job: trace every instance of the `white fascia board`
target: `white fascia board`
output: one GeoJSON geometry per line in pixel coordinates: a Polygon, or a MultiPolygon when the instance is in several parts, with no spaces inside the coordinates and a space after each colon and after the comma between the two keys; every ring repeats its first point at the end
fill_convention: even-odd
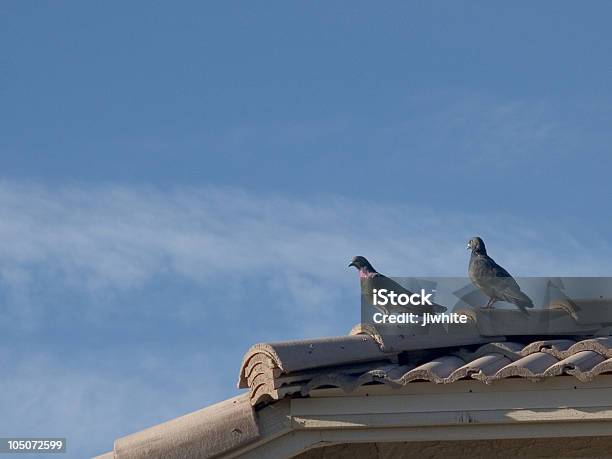
{"type": "Polygon", "coordinates": [[[489,385],[474,381],[461,381],[450,384],[412,383],[400,389],[393,389],[382,385],[362,387],[348,395],[336,389],[314,390],[310,397],[285,400],[272,416],[268,410],[261,418],[267,425],[283,427],[268,429],[260,424],[263,435],[260,440],[227,456],[248,458],[289,457],[311,448],[340,443],[416,441],[464,440],[612,435],[612,376],[605,375],[589,383],[581,383],[571,376],[554,377],[537,383],[519,379],[505,380],[489,385]]]}

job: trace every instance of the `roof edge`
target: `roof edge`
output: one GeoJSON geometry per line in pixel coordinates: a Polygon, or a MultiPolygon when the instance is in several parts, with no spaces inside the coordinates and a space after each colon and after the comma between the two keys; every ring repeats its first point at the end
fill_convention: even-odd
{"type": "Polygon", "coordinates": [[[191,413],[154,426],[136,433],[117,439],[114,445],[114,457],[118,459],[142,459],[158,457],[163,457],[169,459],[183,457],[197,457],[205,459],[223,454],[257,440],[260,436],[259,428],[254,410],[251,405],[247,394],[243,394],[191,413]]]}

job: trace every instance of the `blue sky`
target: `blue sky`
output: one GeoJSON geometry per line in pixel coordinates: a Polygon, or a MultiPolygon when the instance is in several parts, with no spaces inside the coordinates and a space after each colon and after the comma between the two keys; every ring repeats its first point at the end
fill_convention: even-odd
{"type": "Polygon", "coordinates": [[[6,376],[0,383],[1,435],[66,435],[70,440],[68,457],[83,457],[112,449],[113,439],[233,395],[241,354],[254,342],[346,333],[360,317],[356,278],[345,265],[354,254],[368,255],[381,270],[396,275],[464,275],[467,262],[465,240],[477,233],[485,238],[494,257],[516,275],[611,275],[612,269],[609,171],[611,167],[612,33],[608,25],[612,7],[608,2],[561,2],[360,2],[218,2],[1,2],[0,6],[0,362],[6,376]]]}

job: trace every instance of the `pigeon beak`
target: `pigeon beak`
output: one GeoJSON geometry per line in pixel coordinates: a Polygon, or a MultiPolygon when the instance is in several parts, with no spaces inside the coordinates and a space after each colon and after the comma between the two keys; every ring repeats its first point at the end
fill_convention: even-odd
{"type": "Polygon", "coordinates": [[[466,248],[466,250],[470,250],[471,248],[472,247],[468,244],[466,248]]]}
{"type": "Polygon", "coordinates": [[[355,263],[353,262],[352,262],[347,266],[350,267],[356,267],[355,263]]]}

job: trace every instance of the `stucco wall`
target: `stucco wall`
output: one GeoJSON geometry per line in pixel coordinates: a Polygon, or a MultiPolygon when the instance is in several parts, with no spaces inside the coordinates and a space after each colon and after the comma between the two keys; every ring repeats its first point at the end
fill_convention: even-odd
{"type": "Polygon", "coordinates": [[[612,457],[612,437],[571,437],[563,438],[463,441],[429,442],[383,443],[344,444],[313,449],[294,457],[301,459],[392,459],[405,458],[436,459],[469,458],[473,459],[508,458],[582,458],[595,459],[612,457]]]}

